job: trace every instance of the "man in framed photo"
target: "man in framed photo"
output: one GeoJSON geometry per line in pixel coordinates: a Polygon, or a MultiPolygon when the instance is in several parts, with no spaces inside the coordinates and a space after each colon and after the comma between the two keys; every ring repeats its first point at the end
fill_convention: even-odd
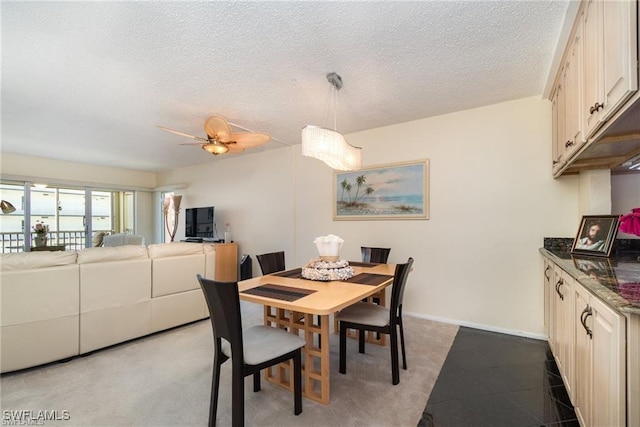
{"type": "Polygon", "coordinates": [[[600,221],[595,221],[588,224],[586,228],[586,235],[579,240],[575,247],[577,249],[586,249],[590,250],[603,251],[605,246],[605,237],[603,234],[603,229],[602,225],[600,221]]]}

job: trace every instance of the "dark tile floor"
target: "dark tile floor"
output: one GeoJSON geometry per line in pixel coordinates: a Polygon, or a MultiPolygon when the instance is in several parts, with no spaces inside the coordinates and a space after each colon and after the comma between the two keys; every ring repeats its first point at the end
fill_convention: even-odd
{"type": "Polygon", "coordinates": [[[491,426],[580,426],[547,343],[543,341],[468,328],[461,326],[443,366],[418,426],[422,427],[491,426]]]}

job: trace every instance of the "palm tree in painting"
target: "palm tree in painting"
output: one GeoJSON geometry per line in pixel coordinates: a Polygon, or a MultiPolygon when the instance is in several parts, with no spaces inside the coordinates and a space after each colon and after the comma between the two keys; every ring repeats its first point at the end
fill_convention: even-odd
{"type": "Polygon", "coordinates": [[[341,201],[345,200],[344,199],[344,194],[345,190],[349,185],[346,179],[344,179],[341,183],[342,190],[341,197],[341,201]]]}
{"type": "Polygon", "coordinates": [[[349,183],[347,183],[345,187],[344,187],[348,194],[349,198],[349,204],[351,201],[351,193],[352,185],[349,183]]]}
{"type": "Polygon", "coordinates": [[[354,201],[354,202],[358,200],[358,193],[361,186],[366,182],[366,178],[365,175],[361,175],[356,178],[356,183],[357,187],[355,196],[354,201]]]}
{"type": "Polygon", "coordinates": [[[366,196],[367,196],[374,192],[374,189],[370,186],[366,188],[364,193],[363,197],[366,196]]]}

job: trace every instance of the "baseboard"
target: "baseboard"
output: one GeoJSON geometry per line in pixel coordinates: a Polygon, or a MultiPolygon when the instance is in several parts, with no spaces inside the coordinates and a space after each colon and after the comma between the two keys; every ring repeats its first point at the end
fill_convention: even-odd
{"type": "Polygon", "coordinates": [[[493,326],[462,321],[454,319],[445,318],[415,313],[403,312],[403,315],[444,323],[467,327],[471,328],[500,333],[517,336],[545,341],[549,340],[547,336],[543,334],[537,334],[528,332],[497,327],[493,326]]]}

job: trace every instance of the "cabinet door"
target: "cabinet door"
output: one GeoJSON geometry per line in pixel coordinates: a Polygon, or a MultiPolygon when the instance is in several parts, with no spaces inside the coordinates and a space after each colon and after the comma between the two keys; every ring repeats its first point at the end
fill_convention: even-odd
{"type": "Polygon", "coordinates": [[[584,49],[584,65],[583,105],[582,109],[585,138],[590,137],[602,123],[601,116],[595,106],[604,102],[602,83],[602,56],[604,38],[602,27],[602,9],[603,3],[599,0],[589,0],[585,6],[583,15],[584,49]]]}
{"type": "Polygon", "coordinates": [[[624,426],[626,422],[625,363],[626,359],[625,350],[624,319],[618,314],[596,298],[592,297],[590,303],[592,310],[592,317],[586,321],[591,320],[592,336],[592,378],[591,421],[588,425],[599,426],[624,426]]]}
{"type": "Polygon", "coordinates": [[[565,154],[563,159],[567,160],[584,144],[581,108],[582,102],[582,83],[583,45],[582,40],[583,36],[582,25],[582,21],[579,20],[570,45],[568,59],[565,68],[565,111],[566,141],[564,145],[565,154]]]}
{"type": "Polygon", "coordinates": [[[558,289],[562,284],[561,270],[554,264],[552,272],[552,280],[550,286],[550,318],[551,318],[549,334],[549,344],[551,348],[558,367],[562,363],[561,359],[562,347],[559,342],[559,335],[563,328],[563,321],[561,299],[561,295],[558,289]]]}
{"type": "Polygon", "coordinates": [[[562,351],[561,355],[562,363],[561,373],[569,396],[573,401],[573,396],[574,384],[573,380],[574,362],[574,330],[575,328],[574,281],[566,272],[562,271],[562,284],[559,289],[562,296],[561,300],[562,329],[559,333],[559,340],[561,343],[562,351]]]}
{"type": "Polygon", "coordinates": [[[604,1],[602,8],[603,18],[602,16],[604,38],[603,43],[603,85],[604,105],[601,112],[602,120],[606,120],[617,111],[620,107],[637,89],[638,80],[637,69],[637,25],[636,10],[637,4],[636,0],[619,0],[617,1],[604,1]]]}
{"type": "Polygon", "coordinates": [[[584,132],[586,138],[592,136],[602,123],[611,117],[638,88],[638,78],[637,61],[638,57],[637,40],[637,0],[606,1],[602,0],[589,0],[585,7],[583,24],[584,28],[584,100],[583,104],[584,132]]]}
{"type": "Polygon", "coordinates": [[[575,300],[575,314],[576,318],[575,331],[575,359],[574,382],[575,386],[573,403],[576,414],[582,426],[588,426],[592,425],[591,420],[591,386],[592,378],[591,374],[592,364],[592,351],[591,338],[588,334],[585,318],[589,315],[590,305],[589,307],[590,294],[581,286],[577,285],[574,290],[575,300]]]}
{"type": "Polygon", "coordinates": [[[550,300],[552,288],[553,269],[552,264],[547,258],[543,258],[543,265],[544,268],[543,273],[543,282],[544,304],[544,326],[546,335],[548,340],[550,337],[550,326],[552,319],[550,309],[550,300]]]}
{"type": "Polygon", "coordinates": [[[560,90],[559,85],[556,89],[552,98],[552,170],[554,174],[561,167],[560,160],[560,156],[558,147],[561,140],[563,139],[559,136],[560,128],[560,123],[558,99],[560,90]]]}

